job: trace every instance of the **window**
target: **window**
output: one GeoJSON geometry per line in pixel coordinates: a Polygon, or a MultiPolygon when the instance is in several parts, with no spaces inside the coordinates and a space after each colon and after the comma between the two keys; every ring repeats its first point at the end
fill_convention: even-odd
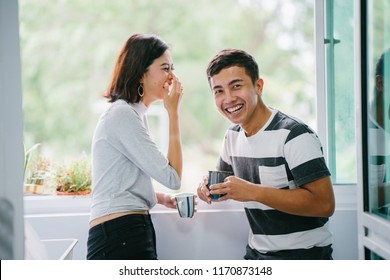
{"type": "Polygon", "coordinates": [[[328,159],[329,166],[332,176],[333,183],[338,184],[349,184],[356,183],[356,155],[355,132],[355,127],[354,84],[354,17],[353,13],[354,9],[354,5],[353,0],[341,1],[325,0],[326,23],[325,28],[325,39],[324,39],[326,55],[326,98],[327,118],[328,122],[327,129],[327,137],[328,159]]]}
{"type": "MultiPolygon", "coordinates": [[[[197,1],[190,4],[186,1],[134,1],[116,0],[99,3],[93,0],[52,2],[19,0],[22,67],[23,101],[25,124],[25,141],[27,149],[37,143],[42,143],[36,152],[58,163],[66,162],[78,157],[84,152],[88,157],[93,129],[105,103],[101,95],[108,83],[116,56],[125,40],[133,33],[156,33],[171,45],[176,72],[185,86],[181,118],[184,158],[183,189],[194,190],[206,172],[214,168],[224,133],[229,124],[215,109],[205,74],[206,65],[213,55],[223,48],[231,47],[246,49],[258,59],[261,75],[265,81],[264,97],[267,104],[280,109],[301,119],[316,129],[315,112],[313,24],[313,0],[270,1],[234,0],[197,1]],[[223,11],[224,17],[216,17],[223,11]]],[[[150,123],[152,135],[163,150],[165,141],[163,137],[165,118],[160,103],[150,110],[150,123]]]]}

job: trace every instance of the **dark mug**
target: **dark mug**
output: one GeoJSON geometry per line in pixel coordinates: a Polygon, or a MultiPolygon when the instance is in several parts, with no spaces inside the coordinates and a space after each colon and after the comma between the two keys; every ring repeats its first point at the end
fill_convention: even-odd
{"type": "MultiPolygon", "coordinates": [[[[208,186],[208,187],[210,191],[210,187],[214,184],[221,183],[223,183],[225,178],[231,176],[235,174],[233,172],[225,171],[209,171],[208,186]]],[[[210,198],[213,200],[217,200],[222,196],[226,194],[224,194],[210,194],[210,198]]]]}

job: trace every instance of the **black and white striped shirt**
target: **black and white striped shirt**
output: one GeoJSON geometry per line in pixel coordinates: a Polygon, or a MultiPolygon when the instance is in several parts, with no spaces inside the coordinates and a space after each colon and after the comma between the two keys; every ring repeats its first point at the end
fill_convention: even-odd
{"type": "MultiPolygon", "coordinates": [[[[324,159],[321,144],[316,134],[307,125],[273,108],[272,116],[259,132],[250,137],[246,137],[245,133],[239,125],[233,125],[226,132],[217,169],[222,170],[233,171],[235,176],[254,183],[282,189],[294,189],[320,178],[330,175],[324,159]]],[[[244,203],[247,216],[251,229],[248,242],[250,247],[260,252],[275,251],[293,249],[308,249],[314,246],[322,247],[332,243],[332,235],[328,229],[328,218],[316,217],[306,217],[288,214],[274,209],[256,201],[244,203]]]]}

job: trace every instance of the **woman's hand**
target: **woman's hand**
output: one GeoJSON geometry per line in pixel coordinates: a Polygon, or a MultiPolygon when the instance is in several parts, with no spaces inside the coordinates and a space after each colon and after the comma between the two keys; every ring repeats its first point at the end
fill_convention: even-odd
{"type": "Polygon", "coordinates": [[[178,114],[182,96],[183,94],[183,87],[181,83],[177,77],[173,75],[173,81],[172,86],[170,91],[164,95],[164,99],[163,100],[165,109],[167,110],[169,114],[174,113],[174,114],[178,114]]]}
{"type": "Polygon", "coordinates": [[[167,207],[167,208],[171,208],[176,209],[177,207],[176,208],[177,203],[175,197],[165,193],[156,193],[158,203],[163,205],[167,207]]]}

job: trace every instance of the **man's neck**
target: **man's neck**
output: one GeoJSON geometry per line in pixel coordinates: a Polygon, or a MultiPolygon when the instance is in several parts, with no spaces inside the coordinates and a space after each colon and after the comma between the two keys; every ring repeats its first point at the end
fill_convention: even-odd
{"type": "Polygon", "coordinates": [[[242,127],[245,132],[246,137],[250,137],[254,135],[263,128],[263,127],[267,122],[272,114],[272,110],[269,108],[263,103],[259,103],[259,105],[252,117],[251,121],[248,125],[244,127],[245,126],[242,127]]]}

